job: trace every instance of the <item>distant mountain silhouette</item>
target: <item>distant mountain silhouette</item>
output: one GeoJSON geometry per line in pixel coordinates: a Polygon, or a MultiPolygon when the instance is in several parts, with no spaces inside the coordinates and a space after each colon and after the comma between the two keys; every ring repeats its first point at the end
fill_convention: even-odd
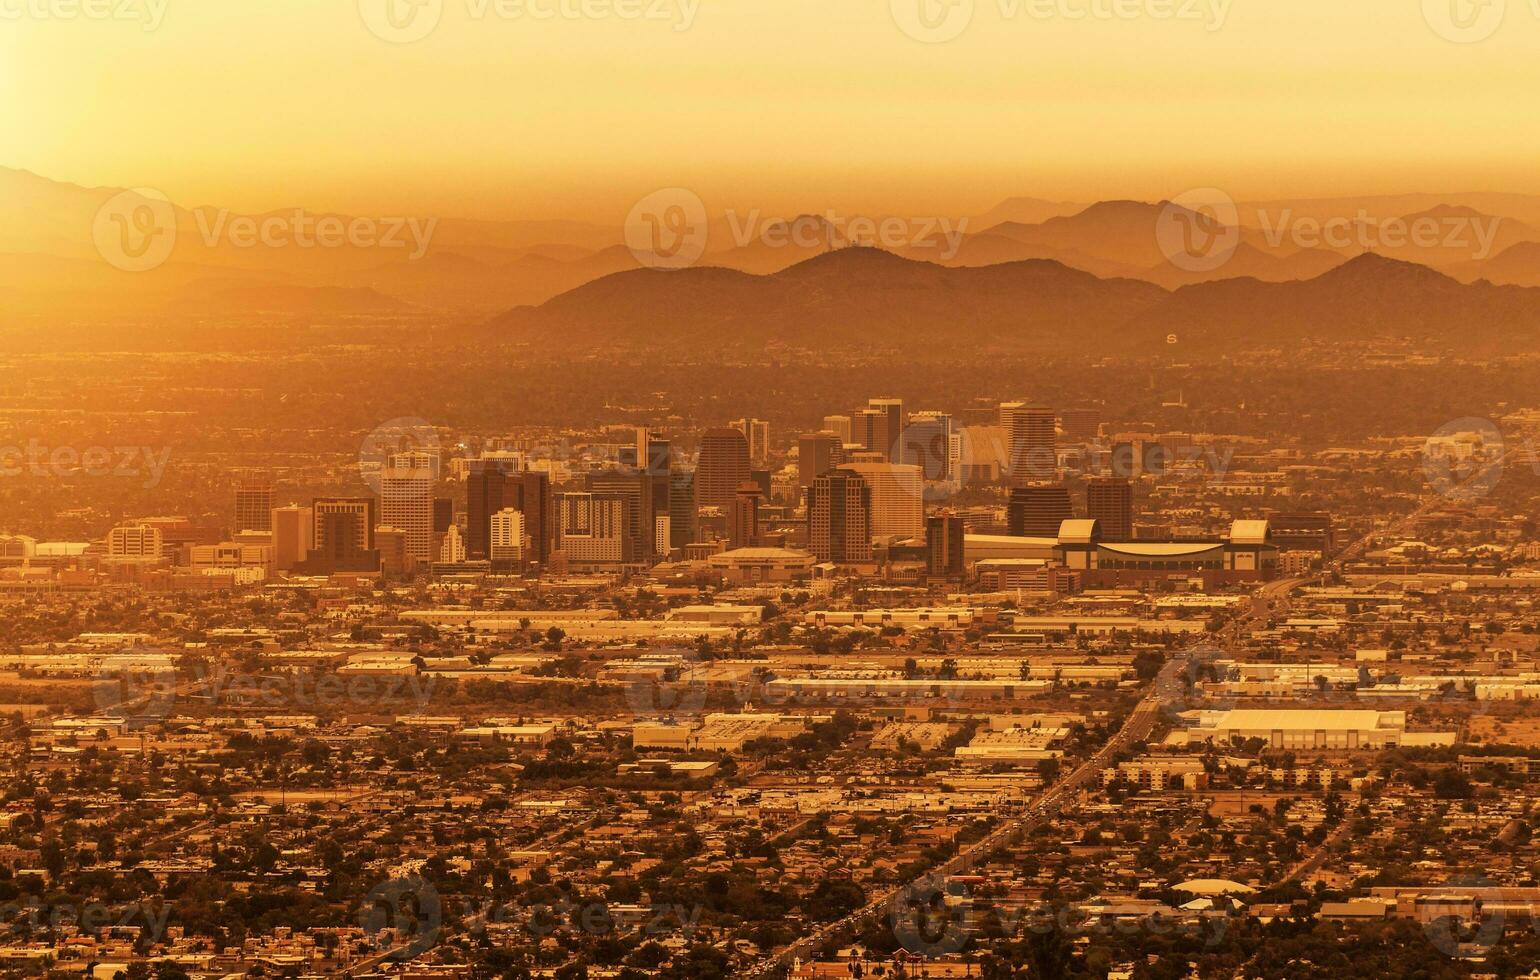
{"type": "Polygon", "coordinates": [[[1483,279],[1495,284],[1505,284],[1540,287],[1540,242],[1520,242],[1483,261],[1473,261],[1449,267],[1449,274],[1464,282],[1471,282],[1483,279]]]}
{"type": "Polygon", "coordinates": [[[1540,289],[1463,284],[1434,269],[1370,254],[1349,260],[1310,280],[1275,282],[1243,277],[1184,286],[1172,292],[1132,279],[1103,280],[1046,259],[972,268],[949,268],[867,248],[849,248],[811,259],[773,275],[755,276],[716,267],[668,273],[641,271],[616,274],[578,288],[543,305],[512,310],[482,328],[505,340],[590,351],[612,346],[690,347],[700,350],[761,347],[770,344],[814,349],[861,345],[900,357],[966,357],[992,350],[1134,350],[1176,337],[1183,349],[1211,353],[1284,343],[1386,337],[1414,337],[1475,349],[1540,335],[1540,289]]]}
{"type": "Polygon", "coordinates": [[[853,247],[814,257],[775,274],[760,277],[721,268],[697,268],[668,273],[645,270],[615,274],[586,285],[538,307],[513,310],[488,326],[493,332],[508,339],[585,348],[614,344],[687,345],[752,348],[770,342],[799,347],[867,345],[922,359],[969,344],[1031,348],[1074,346],[1089,332],[1110,331],[1166,295],[1157,286],[1129,280],[1104,280],[1051,261],[1030,261],[976,268],[951,268],[915,261],[873,248],[853,247]]]}
{"type": "Polygon", "coordinates": [[[1531,345],[1540,332],[1540,290],[1480,283],[1467,285],[1427,267],[1366,253],[1308,281],[1267,283],[1251,279],[1224,280],[1183,287],[1136,319],[1134,332],[1153,342],[1174,333],[1179,343],[1199,349],[1247,347],[1298,341],[1406,337],[1489,352],[1496,346],[1519,339],[1531,345]]]}

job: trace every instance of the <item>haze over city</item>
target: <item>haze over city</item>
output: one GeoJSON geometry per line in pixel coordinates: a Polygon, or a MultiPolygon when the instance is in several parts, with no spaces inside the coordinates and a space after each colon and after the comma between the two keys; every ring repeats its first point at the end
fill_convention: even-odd
{"type": "Polygon", "coordinates": [[[1256,980],[1540,978],[1540,131],[1523,98],[1540,83],[1540,0],[823,0],[0,0],[0,866],[0,976],[113,980],[352,977],[373,980],[1256,980]]]}

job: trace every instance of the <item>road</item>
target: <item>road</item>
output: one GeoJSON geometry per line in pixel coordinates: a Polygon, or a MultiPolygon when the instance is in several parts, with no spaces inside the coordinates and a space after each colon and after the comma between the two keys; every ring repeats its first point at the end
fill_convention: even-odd
{"type": "Polygon", "coordinates": [[[1184,677],[1189,667],[1189,655],[1181,654],[1168,661],[1157,676],[1148,695],[1133,710],[1117,733],[1093,756],[1051,786],[1021,813],[1013,816],[983,838],[961,848],[956,855],[910,882],[885,890],[846,917],[823,926],[766,961],[746,976],[761,977],[797,958],[805,959],[826,941],[844,931],[853,930],[875,917],[886,916],[895,898],[903,892],[937,878],[967,873],[979,862],[990,857],[1016,835],[1030,833],[1054,817],[1121,752],[1151,736],[1165,708],[1186,696],[1184,677]]]}

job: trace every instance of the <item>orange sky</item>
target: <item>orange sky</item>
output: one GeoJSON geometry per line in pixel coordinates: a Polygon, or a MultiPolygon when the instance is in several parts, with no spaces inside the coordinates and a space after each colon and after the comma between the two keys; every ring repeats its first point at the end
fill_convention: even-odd
{"type": "Polygon", "coordinates": [[[689,186],[712,207],[974,213],[1014,194],[1060,199],[1171,196],[1193,186],[1219,186],[1237,197],[1427,190],[1540,190],[1540,124],[1526,104],[1540,86],[1540,0],[1492,0],[1462,24],[1456,0],[425,0],[418,19],[385,20],[380,0],[0,0],[0,162],[79,183],[156,187],[183,205],[213,203],[249,210],[292,205],[363,212],[612,219],[655,187],[689,186]],[[131,19],[71,14],[96,2],[131,19]],[[436,23],[423,39],[384,41],[368,25],[398,39],[436,23]],[[917,17],[919,2],[937,4],[929,21],[917,17]]]}

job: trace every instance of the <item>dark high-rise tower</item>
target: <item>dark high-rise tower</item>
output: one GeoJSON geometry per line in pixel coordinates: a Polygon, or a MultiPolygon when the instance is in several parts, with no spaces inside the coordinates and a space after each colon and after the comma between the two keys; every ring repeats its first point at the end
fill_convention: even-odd
{"type": "Polygon", "coordinates": [[[237,477],[234,495],[234,532],[272,532],[272,511],[274,507],[274,489],[271,477],[266,472],[246,471],[237,477]]]}
{"type": "Polygon", "coordinates": [[[729,530],[730,545],[735,548],[753,547],[758,543],[759,533],[759,507],[762,489],[758,483],[752,481],[741,484],[735,497],[729,530]]]}
{"type": "Polygon", "coordinates": [[[1054,478],[1057,472],[1055,415],[1051,409],[1019,403],[1008,403],[1001,406],[1001,422],[1006,431],[1009,447],[1008,482],[1018,487],[1034,480],[1046,480],[1054,478]]]}
{"type": "Polygon", "coordinates": [[[695,541],[696,529],[694,498],[694,471],[674,469],[670,474],[670,491],[669,506],[671,545],[673,549],[680,549],[695,541]]]}
{"type": "Polygon", "coordinates": [[[871,532],[871,490],[860,474],[845,470],[835,470],[813,480],[808,494],[809,547],[819,560],[840,563],[863,563],[872,561],[871,532]]]}
{"type": "Polygon", "coordinates": [[[751,465],[747,442],[739,430],[727,427],[708,429],[702,438],[694,482],[694,500],[697,513],[704,507],[717,507],[725,514],[730,513],[739,486],[751,478],[751,465]]]}
{"type": "Polygon", "coordinates": [[[926,521],[926,549],[929,575],[941,577],[962,575],[964,569],[965,526],[962,518],[953,513],[942,513],[929,516],[926,521]]]}
{"type": "Polygon", "coordinates": [[[1133,540],[1133,490],[1129,480],[1115,478],[1097,478],[1088,480],[1086,517],[1098,521],[1101,539],[1110,542],[1125,542],[1133,540]]]}
{"type": "Polygon", "coordinates": [[[1073,519],[1073,510],[1068,489],[1061,485],[1036,485],[1016,488],[1011,491],[1008,507],[1008,534],[1015,536],[1046,538],[1057,538],[1063,521],[1073,519]]]}
{"type": "Polygon", "coordinates": [[[519,480],[519,474],[514,471],[514,460],[499,458],[483,458],[468,462],[467,481],[467,512],[466,552],[469,559],[477,560],[489,558],[492,515],[507,507],[518,509],[515,492],[509,488],[519,480]]]}
{"type": "Polygon", "coordinates": [[[798,476],[799,486],[805,489],[810,485],[813,479],[830,471],[842,462],[843,446],[837,434],[826,432],[810,433],[800,436],[798,444],[798,476]]]}

